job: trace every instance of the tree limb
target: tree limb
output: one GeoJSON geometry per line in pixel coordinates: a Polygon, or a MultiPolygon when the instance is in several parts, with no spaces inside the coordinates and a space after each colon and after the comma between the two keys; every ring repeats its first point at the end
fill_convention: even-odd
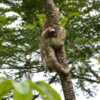
{"type": "Polygon", "coordinates": [[[80,76],[81,75],[77,75],[73,73],[71,73],[73,77],[75,77],[81,79],[86,80],[90,82],[93,82],[100,83],[100,81],[99,81],[92,79],[80,76]]]}
{"type": "Polygon", "coordinates": [[[97,79],[98,80],[100,81],[100,76],[93,70],[92,69],[90,65],[88,64],[85,65],[89,68],[90,71],[97,79]]]}

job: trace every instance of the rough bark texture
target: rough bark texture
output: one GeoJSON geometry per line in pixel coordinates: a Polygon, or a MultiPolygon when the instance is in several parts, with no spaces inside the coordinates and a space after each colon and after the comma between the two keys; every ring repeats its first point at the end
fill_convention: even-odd
{"type": "MultiPolygon", "coordinates": [[[[53,1],[54,0],[43,0],[43,4],[46,14],[46,19],[44,27],[45,30],[47,27],[52,27],[56,30],[57,34],[58,35],[59,35],[60,29],[60,27],[58,17],[58,13],[57,9],[54,4],[53,1]]],[[[71,81],[71,76],[69,73],[67,77],[65,74],[64,74],[58,71],[57,72],[60,77],[63,90],[65,98],[65,100],[76,100],[75,95],[73,88],[72,79],[71,81]]],[[[64,67],[69,69],[67,62],[65,48],[64,50],[64,46],[60,49],[56,50],[56,56],[58,60],[59,63],[64,67]]]]}
{"type": "Polygon", "coordinates": [[[46,15],[46,19],[44,27],[44,29],[48,27],[52,27],[57,31],[55,32],[59,32],[60,29],[58,17],[58,13],[57,9],[54,4],[52,0],[43,0],[43,4],[45,11],[46,15]]]}
{"type": "MultiPolygon", "coordinates": [[[[71,78],[71,74],[68,74],[68,76],[63,75],[65,74],[59,73],[58,73],[60,77],[61,81],[61,84],[62,86],[65,99],[66,100],[76,100],[74,90],[73,91],[73,86],[71,78]]],[[[66,51],[65,53],[64,45],[62,49],[60,52],[57,52],[57,56],[59,63],[65,67],[69,67],[68,66],[66,59],[67,61],[66,55],[66,51]]]]}

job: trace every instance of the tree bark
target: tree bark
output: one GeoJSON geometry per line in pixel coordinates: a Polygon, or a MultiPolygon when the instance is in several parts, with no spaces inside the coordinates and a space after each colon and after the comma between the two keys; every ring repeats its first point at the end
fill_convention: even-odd
{"type": "MultiPolygon", "coordinates": [[[[45,11],[46,15],[46,19],[44,27],[45,30],[47,27],[53,27],[56,31],[56,32],[58,35],[60,31],[60,27],[58,17],[58,13],[57,9],[54,4],[53,0],[43,0],[43,4],[45,11]]],[[[58,75],[59,75],[61,80],[61,84],[62,86],[65,99],[66,100],[76,100],[74,91],[72,82],[71,78],[71,74],[69,73],[66,77],[66,75],[58,71],[57,70],[58,75]]],[[[64,45],[61,50],[57,50],[56,55],[57,58],[59,63],[64,67],[69,69],[67,62],[65,48],[64,50],[64,45]]]]}

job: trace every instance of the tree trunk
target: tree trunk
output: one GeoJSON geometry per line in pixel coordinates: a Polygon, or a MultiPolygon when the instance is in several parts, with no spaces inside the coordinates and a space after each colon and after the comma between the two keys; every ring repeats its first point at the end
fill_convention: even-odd
{"type": "MultiPolygon", "coordinates": [[[[58,17],[58,12],[56,7],[55,6],[53,2],[53,0],[43,0],[43,4],[46,14],[46,19],[44,27],[45,30],[47,27],[53,27],[56,31],[56,32],[58,35],[60,31],[60,27],[58,17]]],[[[71,78],[71,74],[69,73],[66,77],[66,75],[58,71],[57,70],[58,75],[59,75],[61,80],[61,84],[62,86],[65,99],[66,100],[76,100],[75,95],[73,88],[73,86],[71,78]]],[[[64,67],[69,69],[67,62],[65,48],[64,50],[64,45],[61,50],[57,50],[56,55],[57,58],[59,63],[64,67]]]]}
{"type": "MultiPolygon", "coordinates": [[[[71,74],[69,72],[68,76],[67,76],[62,73],[60,73],[58,72],[59,75],[61,80],[61,84],[62,86],[65,99],[66,100],[76,100],[74,91],[72,82],[71,78],[71,74]]],[[[66,59],[67,61],[66,55],[66,51],[65,53],[64,45],[62,49],[60,52],[57,52],[57,55],[56,55],[60,64],[63,65],[63,66],[68,68],[68,65],[66,59]]]]}
{"type": "Polygon", "coordinates": [[[61,83],[62,87],[65,99],[66,100],[76,100],[75,95],[73,88],[72,79],[71,81],[71,77],[70,73],[67,77],[65,76],[60,74],[59,77],[60,75],[61,83]]]}

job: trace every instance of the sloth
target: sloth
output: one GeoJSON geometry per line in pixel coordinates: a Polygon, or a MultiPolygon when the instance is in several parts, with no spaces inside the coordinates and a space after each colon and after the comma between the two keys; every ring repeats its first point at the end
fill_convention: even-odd
{"type": "Polygon", "coordinates": [[[62,73],[66,74],[68,73],[68,69],[64,68],[59,62],[57,58],[57,54],[56,56],[57,50],[61,49],[64,45],[64,43],[66,36],[66,32],[64,28],[60,28],[60,33],[58,36],[54,28],[50,27],[49,27],[45,29],[44,30],[42,33],[40,43],[40,51],[44,67],[44,68],[49,70],[50,72],[56,70],[54,71],[64,72],[62,73]]]}

